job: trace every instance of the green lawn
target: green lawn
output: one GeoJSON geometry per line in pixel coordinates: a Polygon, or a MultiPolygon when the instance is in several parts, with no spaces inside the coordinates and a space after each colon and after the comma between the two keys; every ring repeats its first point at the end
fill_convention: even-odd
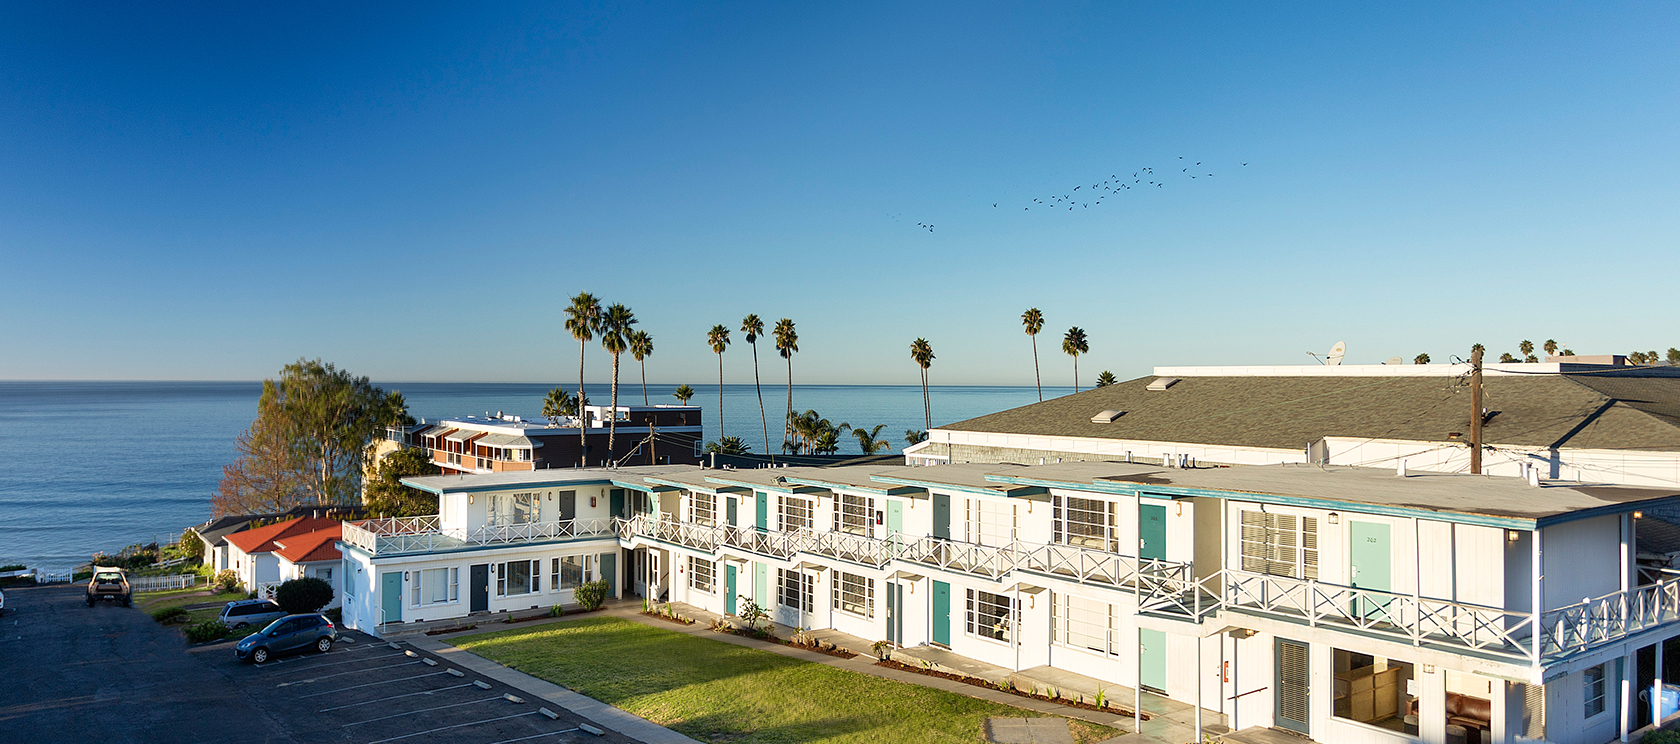
{"type": "MultiPolygon", "coordinates": [[[[989,717],[1038,717],[1042,714],[938,690],[883,679],[616,618],[588,618],[563,623],[457,638],[454,645],[610,704],[700,740],[722,744],[767,744],[787,742],[984,742],[983,723],[989,717]]],[[[1075,740],[1087,744],[1119,735],[1115,729],[1074,720],[1075,740]]]]}

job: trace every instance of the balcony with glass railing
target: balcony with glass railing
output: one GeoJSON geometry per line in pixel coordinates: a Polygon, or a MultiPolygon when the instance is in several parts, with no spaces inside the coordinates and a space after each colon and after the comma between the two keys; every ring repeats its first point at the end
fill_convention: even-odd
{"type": "Polygon", "coordinates": [[[371,555],[382,556],[446,551],[465,547],[557,542],[618,537],[614,518],[575,519],[562,521],[489,524],[470,529],[443,527],[437,515],[419,517],[374,519],[342,523],[342,540],[371,555]]]}

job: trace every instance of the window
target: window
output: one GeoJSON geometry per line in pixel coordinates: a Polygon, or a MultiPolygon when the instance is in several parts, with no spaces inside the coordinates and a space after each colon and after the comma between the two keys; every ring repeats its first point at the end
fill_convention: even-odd
{"type": "Polygon", "coordinates": [[[863,576],[842,572],[837,572],[834,579],[833,590],[833,607],[844,612],[868,618],[873,618],[874,581],[863,576]]]}
{"type": "Polygon", "coordinates": [[[330,567],[320,567],[315,570],[315,577],[330,583],[332,582],[333,569],[330,567]]]}
{"type": "Polygon", "coordinates": [[[595,555],[574,555],[551,558],[551,568],[550,591],[559,591],[567,589],[574,589],[593,580],[595,555]]]}
{"type": "Polygon", "coordinates": [[[1118,503],[1099,500],[1056,495],[1053,501],[1053,513],[1055,541],[1063,544],[1118,553],[1118,539],[1116,530],[1118,503]]]}
{"type": "Polygon", "coordinates": [[[459,582],[459,568],[438,568],[411,572],[411,605],[418,606],[455,602],[459,600],[458,586],[459,582]]]}
{"type": "Polygon", "coordinates": [[[1051,617],[1051,635],[1053,642],[1069,647],[1080,648],[1107,654],[1117,654],[1115,613],[1112,605],[1065,594],[1052,594],[1051,617]]]}
{"type": "Polygon", "coordinates": [[[873,498],[838,493],[834,502],[834,530],[865,536],[869,536],[874,508],[873,498]]]}
{"type": "Polygon", "coordinates": [[[971,589],[967,591],[967,611],[966,616],[967,632],[971,635],[1006,642],[1011,641],[1014,621],[1014,603],[1011,597],[971,589]]]}
{"type": "Polygon", "coordinates": [[[1584,716],[1588,718],[1601,714],[1607,709],[1607,702],[1606,665],[1600,665],[1583,670],[1583,682],[1584,716]]]}
{"type": "Polygon", "coordinates": [[[1408,691],[1415,676],[1412,663],[1337,649],[1332,649],[1334,680],[1333,713],[1335,717],[1356,721],[1412,735],[1417,735],[1417,698],[1408,691]]]}
{"type": "Polygon", "coordinates": [[[689,587],[697,591],[711,593],[715,592],[715,567],[713,562],[703,560],[689,555],[688,561],[689,587]]]}
{"type": "Polygon", "coordinates": [[[779,600],[782,606],[809,613],[814,611],[814,577],[797,570],[778,569],[778,578],[779,600]]]}
{"type": "Polygon", "coordinates": [[[813,526],[814,501],[810,499],[785,496],[780,496],[780,507],[779,522],[782,530],[787,531],[810,530],[813,526]]]}
{"type": "Polygon", "coordinates": [[[697,524],[711,526],[716,524],[716,495],[711,493],[697,492],[690,492],[691,516],[691,521],[697,524]]]}
{"type": "Polygon", "coordinates": [[[969,533],[968,540],[979,544],[997,547],[1007,546],[1016,539],[1018,508],[1016,504],[998,502],[986,499],[964,499],[969,533]]]}
{"type": "Polygon", "coordinates": [[[504,526],[537,522],[540,505],[538,493],[519,493],[517,494],[495,494],[488,501],[487,523],[493,526],[504,526]]]}
{"type": "Polygon", "coordinates": [[[649,494],[644,492],[631,490],[627,492],[629,513],[632,517],[641,515],[652,514],[652,508],[649,494]]]}
{"type": "Polygon", "coordinates": [[[540,560],[523,560],[497,564],[497,596],[509,596],[533,593],[539,590],[540,560]]]}
{"type": "Polygon", "coordinates": [[[1318,579],[1318,551],[1315,518],[1294,515],[1245,510],[1241,512],[1241,550],[1243,571],[1303,579],[1318,579]]]}

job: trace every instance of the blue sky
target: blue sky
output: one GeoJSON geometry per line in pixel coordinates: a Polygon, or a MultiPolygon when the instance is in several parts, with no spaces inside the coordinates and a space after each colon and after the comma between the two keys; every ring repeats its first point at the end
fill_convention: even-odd
{"type": "MultiPolygon", "coordinates": [[[[304,355],[385,380],[545,381],[575,376],[577,346],[559,327],[559,307],[580,289],[632,306],[657,344],[649,379],[675,383],[716,379],[705,329],[752,313],[799,322],[796,380],[835,383],[916,383],[907,345],[920,335],[934,344],[936,384],[1031,383],[1031,359],[1017,316],[1032,305],[1048,316],[1039,351],[1048,381],[1072,381],[1058,338],[1072,324],[1088,330],[1092,350],[1079,364],[1085,385],[1103,368],[1131,378],[1158,364],[1302,363],[1342,339],[1355,363],[1428,352],[1438,361],[1482,341],[1495,353],[1553,336],[1585,354],[1680,346],[1674,278],[1680,266],[1680,11],[1673,4],[1443,5],[918,4],[627,6],[504,3],[487,6],[8,3],[0,14],[0,378],[257,379],[304,355]],[[1183,156],[1214,177],[1175,177],[1075,210],[1022,207],[1148,167],[1177,172],[1183,156]]],[[[740,339],[724,359],[732,382],[752,379],[740,339]]],[[[592,376],[607,368],[595,345],[592,376]]]]}

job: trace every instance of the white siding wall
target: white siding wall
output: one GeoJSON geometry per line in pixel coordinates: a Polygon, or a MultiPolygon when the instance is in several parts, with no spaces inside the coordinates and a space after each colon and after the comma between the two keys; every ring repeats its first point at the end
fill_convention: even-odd
{"type": "Polygon", "coordinates": [[[1621,587],[1620,516],[1605,516],[1555,525],[1544,529],[1541,536],[1544,600],[1547,610],[1618,591],[1621,587]]]}

